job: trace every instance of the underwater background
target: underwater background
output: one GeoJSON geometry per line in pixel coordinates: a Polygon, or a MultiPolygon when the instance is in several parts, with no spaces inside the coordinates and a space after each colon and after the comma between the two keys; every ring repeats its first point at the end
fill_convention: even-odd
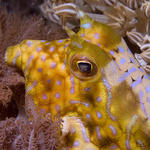
{"type": "Polygon", "coordinates": [[[150,73],[150,58],[149,60],[150,52],[149,22],[150,14],[150,1],[126,0],[80,0],[46,0],[48,1],[40,0],[0,0],[0,149],[5,150],[9,150],[44,149],[48,150],[53,149],[53,150],[58,149],[61,144],[64,144],[60,135],[61,119],[59,116],[52,117],[48,114],[41,113],[41,115],[37,115],[34,105],[28,96],[25,96],[24,78],[22,72],[14,68],[7,66],[4,61],[4,55],[7,47],[18,44],[25,39],[42,40],[49,40],[49,41],[61,39],[68,37],[62,27],[64,24],[75,31],[78,31],[79,27],[79,20],[68,16],[65,21],[59,16],[57,16],[53,10],[53,6],[57,6],[57,5],[70,2],[76,4],[79,8],[85,12],[91,17],[98,21],[105,23],[111,26],[124,37],[130,49],[146,72],[150,73]],[[31,116],[31,120],[27,120],[27,116],[31,116]],[[50,13],[44,10],[51,9],[50,13]],[[34,136],[32,131],[36,131],[34,136]],[[27,101],[25,106],[25,100],[27,101]]]}

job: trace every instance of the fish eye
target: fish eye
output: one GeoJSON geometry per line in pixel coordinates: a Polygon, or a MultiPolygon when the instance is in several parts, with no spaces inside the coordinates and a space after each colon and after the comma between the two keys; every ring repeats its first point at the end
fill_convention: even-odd
{"type": "Polygon", "coordinates": [[[95,76],[98,71],[98,69],[96,63],[92,61],[92,60],[87,57],[80,55],[75,55],[73,56],[72,56],[69,62],[70,67],[71,71],[77,78],[81,79],[86,80],[94,76],[95,76]]]}
{"type": "Polygon", "coordinates": [[[90,73],[92,68],[92,64],[90,62],[82,61],[78,61],[77,64],[79,70],[83,73],[90,73]]]}

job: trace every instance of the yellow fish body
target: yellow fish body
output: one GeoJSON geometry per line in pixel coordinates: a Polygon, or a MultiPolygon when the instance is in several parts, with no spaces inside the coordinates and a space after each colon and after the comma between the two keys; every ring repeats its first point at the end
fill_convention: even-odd
{"type": "Polygon", "coordinates": [[[70,138],[62,149],[67,147],[73,150],[97,150],[101,149],[108,150],[150,150],[150,79],[149,77],[138,64],[123,40],[115,31],[106,25],[96,22],[81,12],[79,12],[81,22],[80,29],[78,33],[69,32],[70,38],[62,40],[51,41],[29,40],[25,40],[20,44],[8,48],[5,56],[6,62],[10,65],[14,65],[20,68],[24,72],[26,83],[26,93],[31,96],[38,109],[48,112],[55,116],[59,111],[63,120],[62,135],[70,138]]]}

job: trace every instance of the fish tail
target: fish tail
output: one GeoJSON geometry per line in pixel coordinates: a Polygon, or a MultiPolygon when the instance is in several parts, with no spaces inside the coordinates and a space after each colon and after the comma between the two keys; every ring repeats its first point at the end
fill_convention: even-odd
{"type": "Polygon", "coordinates": [[[21,68],[21,51],[19,43],[18,45],[8,47],[5,54],[5,62],[9,65],[13,66],[17,66],[17,67],[21,68]]]}

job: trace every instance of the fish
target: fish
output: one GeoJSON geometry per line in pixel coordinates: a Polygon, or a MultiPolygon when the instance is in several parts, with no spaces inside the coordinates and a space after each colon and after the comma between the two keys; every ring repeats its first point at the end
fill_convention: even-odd
{"type": "Polygon", "coordinates": [[[39,40],[23,40],[20,44],[10,47],[6,50],[5,59],[6,63],[9,65],[18,67],[24,73],[25,81],[26,94],[32,97],[34,103],[38,109],[50,113],[54,116],[59,113],[63,120],[61,132],[66,139],[66,145],[61,146],[61,150],[66,147],[72,150],[150,150],[150,75],[148,75],[138,63],[122,37],[113,29],[107,25],[94,20],[81,11],[79,11],[80,23],[80,30],[76,33],[66,28],[69,38],[51,41],[39,40]]]}

